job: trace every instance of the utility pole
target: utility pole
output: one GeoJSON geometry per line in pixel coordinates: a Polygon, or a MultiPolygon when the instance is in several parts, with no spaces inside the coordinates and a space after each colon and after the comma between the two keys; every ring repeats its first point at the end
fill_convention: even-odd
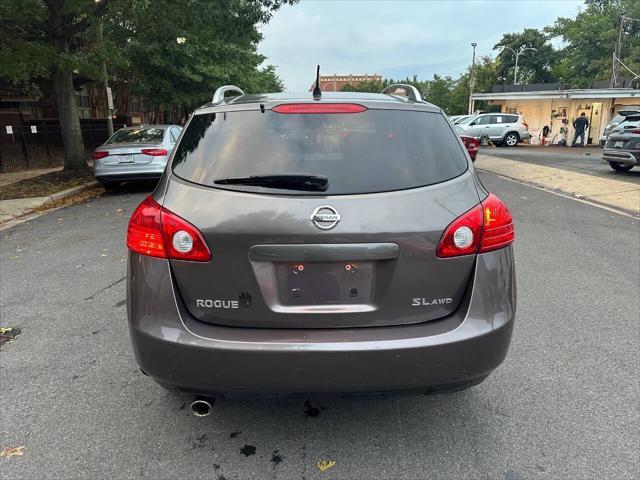
{"type": "MultiPolygon", "coordinates": [[[[113,114],[113,99],[111,90],[108,84],[108,76],[106,64],[106,60],[102,60],[102,82],[105,93],[107,97],[107,118],[106,116],[108,132],[109,138],[114,133],[112,116],[113,114]]],[[[103,26],[102,22],[100,22],[98,30],[99,43],[104,47],[103,36],[103,26]]]]}
{"type": "Polygon", "coordinates": [[[475,77],[475,65],[476,51],[477,43],[472,41],[471,45],[473,49],[472,60],[471,70],[470,75],[470,90],[468,108],[468,113],[470,116],[473,112],[473,103],[472,96],[474,91],[475,77]]]}
{"type": "Polygon", "coordinates": [[[612,62],[612,70],[610,84],[610,88],[616,88],[618,81],[618,72],[620,53],[621,53],[622,37],[625,16],[624,15],[619,18],[617,23],[616,32],[616,42],[614,48],[612,62]]]}

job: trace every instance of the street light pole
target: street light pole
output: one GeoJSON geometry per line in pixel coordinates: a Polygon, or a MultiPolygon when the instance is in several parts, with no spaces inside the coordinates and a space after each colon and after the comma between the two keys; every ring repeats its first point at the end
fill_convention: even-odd
{"type": "Polygon", "coordinates": [[[519,56],[523,53],[528,50],[537,51],[537,49],[532,47],[521,47],[517,52],[513,49],[509,47],[505,46],[501,46],[502,49],[506,49],[510,51],[514,54],[515,58],[514,75],[514,80],[513,85],[517,85],[518,68],[519,56]]]}
{"type": "Polygon", "coordinates": [[[468,114],[471,115],[473,111],[473,102],[472,98],[474,90],[475,76],[475,63],[476,49],[477,43],[472,41],[471,46],[473,47],[472,62],[470,76],[470,90],[468,108],[468,114]]]}

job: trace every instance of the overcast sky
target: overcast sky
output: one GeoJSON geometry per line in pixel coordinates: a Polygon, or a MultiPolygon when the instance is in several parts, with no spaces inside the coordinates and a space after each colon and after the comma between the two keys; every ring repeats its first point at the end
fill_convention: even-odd
{"type": "Polygon", "coordinates": [[[377,73],[385,77],[398,79],[416,74],[422,79],[431,78],[434,73],[455,76],[463,72],[471,61],[471,42],[478,42],[478,55],[495,54],[492,48],[504,33],[520,31],[525,28],[540,28],[552,24],[558,16],[574,17],[584,2],[575,0],[424,0],[420,1],[344,0],[302,0],[299,4],[282,8],[263,29],[264,39],[260,46],[261,53],[267,56],[267,63],[274,64],[287,89],[292,91],[307,90],[314,79],[316,64],[321,64],[321,74],[352,74],[377,73]]]}

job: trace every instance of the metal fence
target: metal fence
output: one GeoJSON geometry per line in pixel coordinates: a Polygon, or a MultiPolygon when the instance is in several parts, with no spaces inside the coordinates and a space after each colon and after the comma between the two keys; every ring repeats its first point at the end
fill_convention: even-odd
{"type": "MultiPolygon", "coordinates": [[[[4,172],[61,165],[64,160],[62,136],[59,123],[55,120],[30,121],[28,125],[18,126],[2,126],[0,132],[0,172],[4,172]]],[[[108,137],[108,132],[106,122],[99,120],[81,120],[81,129],[85,148],[89,157],[92,150],[102,144],[108,137]]],[[[124,124],[114,124],[114,130],[122,128],[124,124]]]]}

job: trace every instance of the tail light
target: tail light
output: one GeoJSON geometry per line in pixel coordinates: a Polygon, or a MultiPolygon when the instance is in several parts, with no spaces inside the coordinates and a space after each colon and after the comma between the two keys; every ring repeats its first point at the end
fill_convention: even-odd
{"type": "Polygon", "coordinates": [[[360,113],[367,110],[367,108],[358,104],[336,103],[297,103],[295,104],[282,104],[272,108],[272,111],[281,114],[337,114],[360,113]]]}
{"type": "Polygon", "coordinates": [[[154,148],[146,148],[141,150],[141,153],[144,154],[152,156],[166,156],[168,153],[166,149],[154,148]]]}
{"type": "Polygon", "coordinates": [[[106,157],[109,156],[109,152],[107,151],[101,151],[97,150],[93,152],[92,157],[94,160],[98,160],[106,157]]]}
{"type": "Polygon", "coordinates": [[[488,252],[508,246],[514,241],[514,229],[511,214],[503,202],[496,195],[490,194],[486,199],[453,221],[445,230],[437,248],[437,256],[443,258],[488,252]]]}
{"type": "Polygon", "coordinates": [[[528,131],[528,124],[526,122],[522,122],[522,124],[528,131]]]}
{"type": "Polygon", "coordinates": [[[211,254],[202,235],[193,225],[161,206],[150,197],[147,197],[136,209],[132,215],[128,225],[127,234],[127,246],[131,251],[142,255],[160,258],[205,262],[211,260],[211,254]]]}

